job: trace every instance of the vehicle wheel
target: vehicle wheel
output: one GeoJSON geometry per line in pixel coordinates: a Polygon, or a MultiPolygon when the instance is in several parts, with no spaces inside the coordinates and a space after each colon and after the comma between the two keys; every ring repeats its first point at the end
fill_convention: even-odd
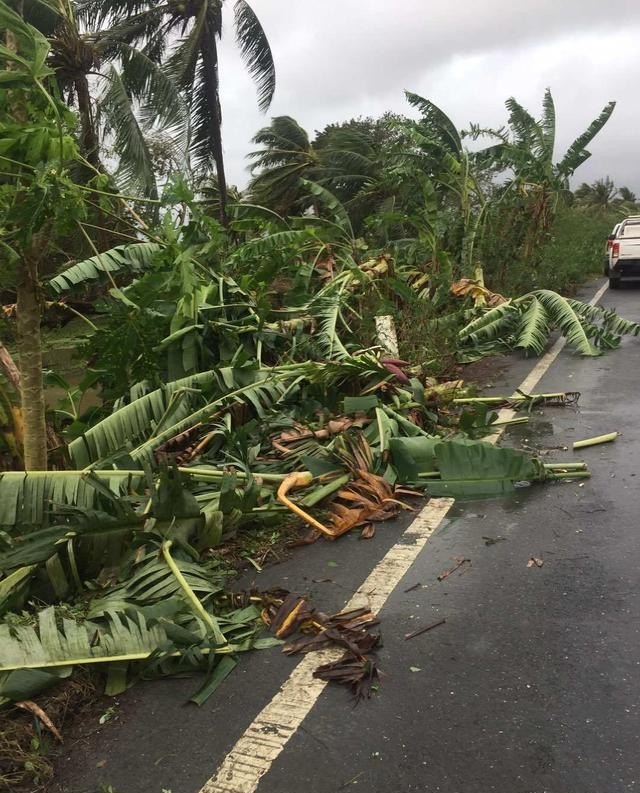
{"type": "Polygon", "coordinates": [[[619,289],[620,287],[620,278],[611,278],[610,276],[609,281],[609,288],[613,290],[615,289],[619,289]]]}

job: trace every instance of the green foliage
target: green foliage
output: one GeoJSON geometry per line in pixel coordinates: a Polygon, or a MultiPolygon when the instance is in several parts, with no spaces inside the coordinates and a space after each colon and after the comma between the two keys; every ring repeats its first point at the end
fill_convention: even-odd
{"type": "MultiPolygon", "coordinates": [[[[514,99],[507,100],[508,126],[492,131],[495,145],[471,154],[452,120],[427,98],[406,94],[417,119],[388,115],[329,125],[312,139],[290,116],[279,116],[256,135],[250,192],[227,191],[222,162],[217,54],[222,2],[152,4],[128,0],[91,0],[27,12],[46,34],[36,32],[0,2],[0,22],[15,31],[17,51],[3,46],[0,101],[0,254],[10,282],[34,249],[50,267],[38,274],[58,309],[88,315],[89,339],[79,352],[89,371],[82,387],[100,384],[102,404],[94,413],[79,415],[72,387],[47,375],[70,392],[67,410],[59,471],[0,473],[0,612],[44,604],[35,621],[0,623],[0,703],[33,695],[58,681],[68,667],[82,662],[108,666],[107,691],[119,692],[137,676],[203,671],[207,679],[193,701],[203,702],[232,670],[237,652],[273,644],[259,635],[256,607],[235,609],[224,591],[225,572],[215,557],[215,548],[241,531],[271,532],[288,514],[276,491],[288,473],[322,476],[299,501],[308,509],[331,497],[360,470],[375,472],[391,482],[420,484],[436,495],[484,496],[510,492],[518,480],[544,480],[549,471],[527,455],[470,442],[489,430],[496,416],[483,407],[462,415],[455,440],[453,397],[426,374],[450,374],[458,344],[466,355],[507,348],[540,355],[555,328],[584,356],[616,346],[622,334],[639,335],[640,327],[611,313],[562,297],[556,290],[580,279],[600,254],[610,218],[570,206],[566,178],[589,156],[585,147],[609,118],[611,105],[555,163],[556,109],[547,91],[539,121],[514,99]],[[452,297],[451,286],[459,277],[473,277],[482,264],[489,284],[514,296],[496,307],[474,309],[452,297]],[[403,363],[382,352],[374,319],[383,314],[395,317],[403,363]],[[112,138],[120,163],[113,178],[100,170],[100,136],[112,138]],[[106,86],[96,102],[82,91],[92,70],[99,69],[106,86]],[[77,120],[58,98],[53,78],[79,102],[77,120]],[[164,153],[155,157],[149,131],[164,136],[164,153]],[[57,612],[51,603],[78,603],[73,614],[57,612]],[[157,183],[174,172],[160,202],[157,183]],[[120,195],[114,184],[142,195],[120,195]],[[235,202],[225,211],[227,192],[235,202]]],[[[264,31],[249,5],[242,0],[235,4],[236,41],[266,109],[276,84],[273,60],[264,31]]],[[[3,400],[4,423],[8,423],[12,400],[3,400]]],[[[31,284],[40,301],[37,266],[31,284]]]]}
{"type": "Polygon", "coordinates": [[[552,330],[557,328],[566,339],[569,346],[583,356],[594,356],[599,354],[599,349],[607,349],[617,346],[622,335],[638,335],[640,328],[638,324],[622,319],[614,312],[563,297],[557,293],[549,290],[536,290],[521,297],[481,311],[480,315],[469,322],[458,332],[461,345],[474,346],[488,355],[493,351],[515,348],[540,356],[545,350],[552,330]]]}

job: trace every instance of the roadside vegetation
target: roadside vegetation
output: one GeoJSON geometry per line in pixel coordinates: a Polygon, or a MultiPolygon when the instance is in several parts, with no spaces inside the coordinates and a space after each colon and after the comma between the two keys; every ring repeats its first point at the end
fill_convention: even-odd
{"type": "MultiPolygon", "coordinates": [[[[69,698],[94,692],[99,674],[108,694],[120,693],[139,678],[201,672],[192,701],[202,704],[232,670],[242,652],[278,645],[293,629],[316,627],[294,617],[283,593],[231,597],[225,583],[239,564],[261,565],[284,536],[336,538],[354,528],[370,539],[377,525],[423,495],[486,495],[510,492],[516,483],[589,475],[581,464],[549,463],[479,441],[496,427],[497,415],[461,379],[462,363],[501,351],[540,355],[557,329],[579,355],[597,355],[640,327],[574,299],[575,287],[601,271],[605,237],[617,219],[637,209],[632,192],[603,180],[571,191],[570,182],[615,108],[608,103],[565,153],[555,153],[555,109],[551,91],[545,92],[539,120],[511,97],[503,128],[458,130],[442,108],[408,91],[407,113],[333,123],[313,137],[290,116],[275,117],[255,135],[249,185],[242,191],[226,184],[216,55],[224,4],[216,2],[154,4],[127,0],[22,0],[0,4],[0,456],[0,707],[0,789],[44,785],[51,772],[43,747],[56,735],[32,700],[62,690],[69,698]],[[63,366],[52,348],[74,350],[63,366]]],[[[233,10],[238,47],[257,86],[259,106],[267,111],[275,89],[276,71],[266,34],[248,3],[237,0],[233,10]]],[[[518,406],[569,399],[561,394],[517,398],[518,406]]],[[[331,623],[333,630],[360,631],[371,615],[356,624],[331,623]]]]}

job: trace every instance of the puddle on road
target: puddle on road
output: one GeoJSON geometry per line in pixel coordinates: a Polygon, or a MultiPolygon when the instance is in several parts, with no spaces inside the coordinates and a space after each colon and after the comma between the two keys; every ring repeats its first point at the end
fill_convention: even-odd
{"type": "Polygon", "coordinates": [[[543,445],[545,444],[535,443],[554,435],[554,426],[552,422],[543,420],[531,419],[528,423],[524,424],[509,426],[505,429],[505,436],[519,443],[523,443],[529,445],[543,445]]]}

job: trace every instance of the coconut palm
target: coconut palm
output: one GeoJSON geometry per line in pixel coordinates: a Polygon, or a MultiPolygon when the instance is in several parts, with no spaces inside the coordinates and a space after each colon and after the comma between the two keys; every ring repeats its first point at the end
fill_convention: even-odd
{"type": "Polygon", "coordinates": [[[578,204],[585,207],[596,207],[606,209],[610,208],[618,194],[618,190],[612,180],[608,176],[604,178],[596,180],[591,184],[582,183],[575,191],[574,195],[578,204]]]}
{"type": "Polygon", "coordinates": [[[621,201],[625,203],[635,204],[637,200],[636,194],[631,191],[631,189],[625,186],[623,186],[618,189],[618,196],[621,201]]]}
{"type": "MultiPolygon", "coordinates": [[[[110,39],[139,48],[144,57],[152,62],[166,64],[168,71],[186,97],[191,118],[191,140],[189,146],[194,164],[207,171],[215,165],[220,194],[220,220],[227,224],[226,201],[227,191],[222,144],[218,44],[222,34],[222,16],[224,0],[167,0],[158,3],[144,2],[140,0],[84,0],[82,7],[85,17],[98,28],[108,24],[110,39]]],[[[275,90],[275,67],[267,36],[251,6],[244,0],[235,0],[235,26],[237,43],[249,72],[257,83],[259,108],[264,111],[270,106],[275,90]]]]}
{"type": "Polygon", "coordinates": [[[251,141],[260,148],[250,153],[252,177],[248,190],[252,201],[274,209],[283,215],[292,214],[301,198],[306,193],[301,182],[301,178],[313,178],[313,172],[319,164],[318,154],[314,149],[306,131],[291,116],[280,116],[272,119],[271,124],[259,130],[251,141]]]}
{"type": "Polygon", "coordinates": [[[119,161],[119,180],[129,189],[139,190],[148,195],[157,194],[152,155],[146,137],[146,128],[153,125],[172,128],[184,121],[183,102],[173,82],[159,66],[139,50],[127,43],[111,36],[109,30],[94,32],[88,30],[79,17],[80,3],[60,0],[10,0],[8,5],[21,14],[25,20],[48,38],[50,46],[48,64],[54,71],[61,94],[70,106],[77,108],[80,122],[79,148],[93,170],[102,170],[100,148],[105,139],[111,139],[119,161]],[[97,87],[97,96],[92,96],[91,83],[97,87]]]}

